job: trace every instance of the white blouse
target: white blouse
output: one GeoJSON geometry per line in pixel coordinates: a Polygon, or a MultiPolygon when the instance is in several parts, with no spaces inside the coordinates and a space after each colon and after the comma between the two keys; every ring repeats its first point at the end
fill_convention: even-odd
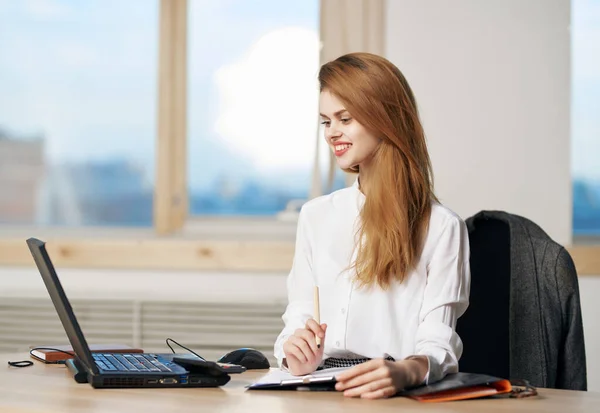
{"type": "Polygon", "coordinates": [[[324,357],[360,357],[377,358],[390,356],[399,361],[412,355],[426,355],[430,366],[425,382],[432,383],[443,378],[446,374],[458,371],[458,360],[462,353],[462,343],[455,330],[456,320],[468,307],[470,279],[468,234],[464,222],[454,213],[438,203],[433,203],[426,241],[419,261],[415,268],[402,283],[394,282],[387,291],[375,286],[368,289],[359,289],[353,283],[354,271],[346,269],[355,258],[354,246],[359,214],[365,199],[356,182],[353,186],[307,202],[300,211],[293,264],[287,282],[289,304],[283,316],[285,326],[275,343],[275,354],[280,366],[284,358],[283,343],[299,328],[303,328],[307,320],[313,317],[313,290],[315,285],[319,286],[321,322],[328,325],[324,346],[324,357]]]}

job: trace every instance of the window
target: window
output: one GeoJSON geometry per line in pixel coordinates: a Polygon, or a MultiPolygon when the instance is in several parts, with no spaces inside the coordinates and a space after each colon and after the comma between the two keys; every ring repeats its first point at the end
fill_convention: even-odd
{"type": "MultiPolygon", "coordinates": [[[[323,19],[326,61],[362,38],[342,28],[360,21],[369,33],[369,48],[383,54],[385,1],[368,1],[370,19],[364,21],[365,9],[339,7],[337,3],[318,0],[165,0],[86,0],[0,0],[0,265],[31,265],[31,256],[22,239],[33,234],[49,241],[55,265],[66,267],[288,271],[293,256],[296,210],[309,195],[318,133],[323,192],[345,186],[345,175],[336,168],[334,188],[327,188],[328,150],[318,129],[318,95],[316,77],[319,64],[318,21],[323,19]],[[213,216],[255,216],[251,219],[209,219],[213,216]]],[[[593,156],[598,153],[600,122],[592,111],[600,105],[599,54],[600,0],[573,0],[573,111],[574,227],[576,235],[600,236],[600,171],[593,156]]],[[[599,274],[597,246],[569,247],[581,274],[599,274]]]]}
{"type": "Polygon", "coordinates": [[[600,150],[600,0],[572,0],[572,86],[572,165],[574,178],[573,185],[573,225],[574,235],[580,237],[600,237],[600,164],[599,160],[600,150]]]}
{"type": "MultiPolygon", "coordinates": [[[[189,44],[188,167],[189,207],[191,215],[273,215],[285,209],[290,201],[306,199],[309,191],[318,127],[318,88],[316,76],[319,68],[319,0],[265,0],[249,2],[245,0],[214,1],[210,0],[191,0],[189,4],[189,44]]],[[[325,171],[327,150],[321,141],[322,164],[325,171]]],[[[343,185],[341,173],[336,180],[337,186],[343,185]]]]}
{"type": "Polygon", "coordinates": [[[63,0],[0,1],[0,141],[0,224],[84,226],[148,226],[152,224],[152,210],[156,124],[156,91],[158,40],[158,0],[89,0],[84,2],[63,0]]]}

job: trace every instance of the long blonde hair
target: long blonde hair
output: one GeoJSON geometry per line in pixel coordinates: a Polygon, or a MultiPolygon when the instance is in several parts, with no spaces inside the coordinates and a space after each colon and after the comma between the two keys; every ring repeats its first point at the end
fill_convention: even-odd
{"type": "MultiPolygon", "coordinates": [[[[350,53],[323,65],[319,73],[320,91],[327,90],[338,98],[356,120],[381,141],[373,156],[369,179],[368,193],[360,214],[361,222],[357,235],[357,256],[352,266],[356,272],[356,279],[359,286],[372,286],[377,284],[384,289],[388,289],[394,279],[401,283],[419,260],[429,221],[432,201],[437,200],[433,188],[433,174],[424,134],[413,93],[405,78],[396,66],[383,57],[367,53],[350,53]]],[[[354,170],[345,172],[361,172],[354,170]]]]}

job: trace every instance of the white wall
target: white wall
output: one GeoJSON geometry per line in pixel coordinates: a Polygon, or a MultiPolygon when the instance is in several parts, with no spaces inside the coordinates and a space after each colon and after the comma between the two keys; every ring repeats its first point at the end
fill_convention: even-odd
{"type": "MultiPolygon", "coordinates": [[[[145,299],[150,300],[159,299],[198,302],[242,302],[246,303],[269,302],[278,302],[285,303],[287,299],[285,274],[277,273],[264,274],[260,273],[222,272],[156,271],[112,270],[57,268],[58,275],[69,298],[86,299],[145,299]]],[[[44,285],[36,268],[32,264],[31,267],[0,267],[0,302],[2,297],[17,297],[30,298],[49,297],[44,285]]]]}
{"type": "Polygon", "coordinates": [[[563,0],[388,0],[386,49],[387,57],[400,68],[413,88],[421,111],[434,168],[437,192],[443,203],[465,218],[483,209],[500,209],[528,217],[545,229],[556,241],[568,245],[571,240],[571,187],[569,129],[570,83],[570,1],[563,0]]]}

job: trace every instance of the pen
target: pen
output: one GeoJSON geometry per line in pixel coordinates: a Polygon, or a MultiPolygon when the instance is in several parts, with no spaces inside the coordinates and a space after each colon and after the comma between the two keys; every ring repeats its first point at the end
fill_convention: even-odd
{"type": "MultiPolygon", "coordinates": [[[[314,318],[316,322],[320,325],[320,316],[319,295],[319,287],[315,285],[314,290],[314,318]]],[[[316,339],[317,347],[320,348],[321,346],[321,338],[317,336],[316,339]]]]}

